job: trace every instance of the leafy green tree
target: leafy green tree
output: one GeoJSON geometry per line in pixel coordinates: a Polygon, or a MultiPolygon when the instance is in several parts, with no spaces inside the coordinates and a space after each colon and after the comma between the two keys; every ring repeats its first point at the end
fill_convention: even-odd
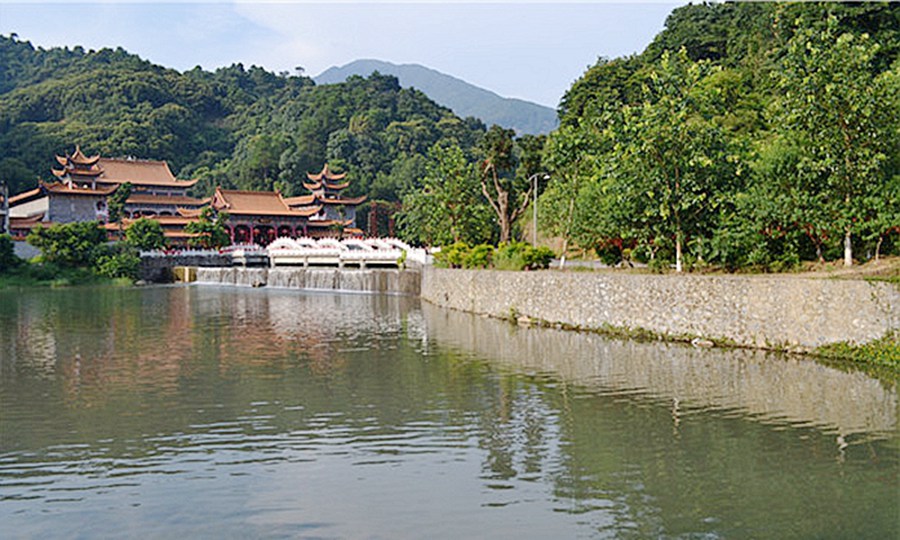
{"type": "Polygon", "coordinates": [[[126,244],[120,244],[99,255],[94,265],[94,271],[99,275],[110,278],[126,278],[133,281],[138,279],[140,270],[140,258],[134,247],[126,244]]]}
{"type": "Polygon", "coordinates": [[[423,245],[444,245],[456,242],[476,244],[489,241],[494,233],[491,223],[491,211],[479,196],[479,177],[474,165],[468,162],[463,151],[457,146],[435,145],[431,150],[422,189],[409,192],[403,199],[398,221],[401,237],[410,242],[423,245]]]}
{"type": "Polygon", "coordinates": [[[9,234],[0,234],[0,274],[18,266],[22,261],[14,254],[14,244],[9,234]]]}
{"type": "MultiPolygon", "coordinates": [[[[651,73],[644,104],[624,108],[616,146],[617,159],[615,181],[611,186],[623,206],[636,205],[632,213],[623,217],[622,229],[647,234],[655,241],[671,241],[674,245],[676,271],[682,272],[685,243],[689,237],[702,238],[712,235],[718,210],[735,190],[739,179],[738,156],[730,153],[729,145],[722,131],[703,114],[702,96],[697,93],[699,83],[713,68],[707,62],[691,62],[683,50],[674,55],[664,53],[651,73]]],[[[700,251],[695,255],[701,259],[704,252],[700,251]]]]}
{"type": "Polygon", "coordinates": [[[153,250],[162,249],[166,246],[166,241],[161,224],[155,220],[145,218],[141,218],[131,223],[125,231],[125,239],[128,244],[140,250],[153,250]]]}
{"type": "Polygon", "coordinates": [[[512,235],[512,227],[515,222],[524,212],[529,204],[533,187],[526,177],[516,174],[519,157],[513,130],[505,129],[495,125],[491,127],[485,135],[480,145],[484,157],[480,164],[480,177],[481,191],[494,213],[499,227],[500,242],[509,242],[512,235]]]}
{"type": "Polygon", "coordinates": [[[44,261],[54,263],[64,267],[74,268],[78,267],[87,268],[92,267],[106,240],[106,233],[95,220],[90,222],[78,222],[52,225],[48,228],[35,228],[27,237],[28,243],[40,249],[44,261]]]}
{"type": "Polygon", "coordinates": [[[880,47],[865,34],[840,33],[837,19],[831,16],[823,28],[800,28],[791,40],[784,60],[780,88],[783,94],[778,119],[779,129],[801,149],[796,172],[821,195],[816,207],[822,218],[833,223],[836,230],[843,238],[844,265],[853,265],[853,236],[861,233],[867,216],[878,211],[866,203],[884,198],[889,172],[887,168],[890,152],[896,149],[897,106],[889,106],[884,97],[896,93],[896,78],[888,74],[879,74],[873,63],[880,47]]]}
{"type": "Polygon", "coordinates": [[[131,196],[133,188],[132,183],[126,182],[118,186],[113,194],[107,198],[109,222],[121,224],[121,221],[124,216],[124,209],[127,199],[131,196]]]}
{"type": "Polygon", "coordinates": [[[229,215],[225,212],[217,212],[207,205],[202,211],[197,221],[188,223],[185,227],[185,232],[198,235],[188,241],[190,245],[207,249],[211,249],[218,248],[230,245],[231,240],[226,230],[226,226],[229,215]]]}

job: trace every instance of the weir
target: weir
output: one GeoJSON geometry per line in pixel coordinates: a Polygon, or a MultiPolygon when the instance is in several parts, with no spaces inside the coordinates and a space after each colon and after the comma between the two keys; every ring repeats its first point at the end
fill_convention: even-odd
{"type": "Polygon", "coordinates": [[[256,287],[266,287],[317,290],[359,292],[379,294],[394,294],[418,296],[420,292],[421,277],[419,269],[372,269],[304,268],[201,268],[196,268],[194,281],[199,284],[256,287]]]}

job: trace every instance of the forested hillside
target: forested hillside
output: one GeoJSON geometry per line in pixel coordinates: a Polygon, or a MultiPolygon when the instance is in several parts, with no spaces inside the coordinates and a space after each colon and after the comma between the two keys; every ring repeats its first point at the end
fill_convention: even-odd
{"type": "Polygon", "coordinates": [[[560,104],[561,128],[550,136],[543,158],[554,179],[539,200],[546,230],[611,261],[644,260],[663,267],[675,262],[678,268],[712,264],[727,267],[789,268],[804,260],[868,260],[900,246],[900,4],[730,3],[686,6],[672,12],[664,29],[640,56],[601,60],[571,86],[560,104]]]}
{"type": "Polygon", "coordinates": [[[332,67],[315,77],[317,84],[332,84],[345,81],[351,75],[367,76],[374,72],[396,76],[403,87],[420,89],[437,102],[452,109],[457,114],[464,117],[471,116],[480,119],[488,125],[496,124],[506,128],[512,129],[521,134],[547,134],[558,126],[557,117],[554,109],[519,99],[502,97],[494,93],[438,71],[416,64],[405,64],[399,65],[377,60],[357,60],[344,66],[332,67]]]}
{"type": "Polygon", "coordinates": [[[301,193],[305,172],[319,170],[327,159],[334,169],[348,170],[354,194],[366,193],[377,199],[397,200],[402,190],[414,187],[424,168],[424,153],[439,140],[471,148],[483,134],[484,127],[478,120],[459,118],[418,91],[402,89],[393,76],[352,77],[343,84],[318,87],[309,78],[236,65],[209,73],[198,68],[183,73],[151,64],[123,50],[41,49],[14,37],[0,38],[0,176],[9,182],[13,193],[32,187],[39,178],[49,179],[54,155],[69,151],[78,143],[86,152],[167,160],[180,178],[202,178],[197,191],[209,191],[214,184],[243,189],[269,189],[276,187],[288,195],[301,193]]]}
{"type": "Polygon", "coordinates": [[[664,29],[641,55],[597,61],[565,94],[559,106],[560,127],[548,136],[516,136],[513,131],[461,118],[389,76],[352,77],[342,84],[316,86],[309,78],[236,65],[210,73],[199,69],[181,73],[153,65],[121,50],[37,49],[14,38],[0,38],[0,174],[19,191],[48,176],[54,155],[80,144],[85,151],[168,160],[181,177],[199,177],[198,195],[215,185],[253,189],[280,188],[285,194],[298,194],[306,171],[318,170],[324,161],[349,172],[353,194],[366,194],[398,214],[399,231],[409,241],[426,244],[497,242],[521,238],[535,185],[538,189],[541,236],[562,239],[564,252],[572,247],[612,262],[645,262],[657,268],[789,269],[804,261],[865,261],[900,250],[900,4],[738,3],[686,5],[673,11],[664,29]]]}

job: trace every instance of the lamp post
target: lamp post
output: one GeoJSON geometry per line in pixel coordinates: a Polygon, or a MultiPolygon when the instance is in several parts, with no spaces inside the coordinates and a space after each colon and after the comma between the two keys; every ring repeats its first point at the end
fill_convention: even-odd
{"type": "Polygon", "coordinates": [[[534,173],[529,179],[529,182],[533,183],[533,236],[532,243],[536,248],[537,242],[537,235],[538,213],[537,207],[538,187],[538,179],[548,180],[550,179],[550,175],[544,172],[534,173]]]}

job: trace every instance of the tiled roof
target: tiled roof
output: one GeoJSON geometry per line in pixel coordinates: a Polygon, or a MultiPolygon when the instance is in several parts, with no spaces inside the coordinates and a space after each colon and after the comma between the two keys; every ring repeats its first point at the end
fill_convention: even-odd
{"type": "Polygon", "coordinates": [[[132,159],[101,158],[98,165],[104,170],[98,181],[121,184],[126,182],[136,185],[146,185],[189,188],[195,184],[198,180],[177,180],[171,172],[165,161],[159,161],[132,159]]]}
{"type": "Polygon", "coordinates": [[[363,195],[358,197],[345,197],[323,198],[318,198],[317,201],[323,204],[336,205],[359,205],[367,199],[367,196],[363,195]]]}
{"type": "Polygon", "coordinates": [[[336,174],[330,171],[327,163],[325,163],[321,172],[314,174],[307,172],[307,176],[309,180],[317,181],[326,180],[340,180],[345,178],[346,173],[336,174]]]}
{"type": "Polygon", "coordinates": [[[225,190],[217,188],[212,204],[216,209],[225,211],[232,215],[252,215],[306,217],[316,214],[321,208],[315,207],[303,209],[291,209],[278,192],[264,192],[225,190]]]}
{"type": "Polygon", "coordinates": [[[9,203],[11,206],[20,202],[23,202],[30,199],[35,198],[43,194],[41,187],[40,187],[18,194],[9,198],[9,203]]]}
{"type": "MultiPolygon", "coordinates": [[[[67,160],[79,165],[94,165],[100,158],[99,154],[94,156],[88,157],[83,154],[79,145],[76,145],[74,153],[62,159],[67,160]]],[[[65,161],[60,161],[60,156],[57,156],[57,159],[61,164],[66,165],[65,161]]]]}
{"type": "Polygon", "coordinates": [[[201,199],[185,196],[166,196],[137,193],[130,196],[125,203],[130,204],[144,204],[188,206],[200,206],[208,203],[210,199],[201,199]]]}
{"type": "Polygon", "coordinates": [[[306,195],[302,196],[288,198],[284,198],[284,200],[288,205],[292,207],[309,205],[315,203],[315,195],[306,195]]]}
{"type": "Polygon", "coordinates": [[[95,189],[88,187],[79,187],[77,186],[71,187],[65,184],[58,182],[52,183],[42,183],[42,186],[46,191],[59,194],[74,195],[99,196],[105,196],[114,192],[118,187],[118,185],[98,187],[95,189]]]}

